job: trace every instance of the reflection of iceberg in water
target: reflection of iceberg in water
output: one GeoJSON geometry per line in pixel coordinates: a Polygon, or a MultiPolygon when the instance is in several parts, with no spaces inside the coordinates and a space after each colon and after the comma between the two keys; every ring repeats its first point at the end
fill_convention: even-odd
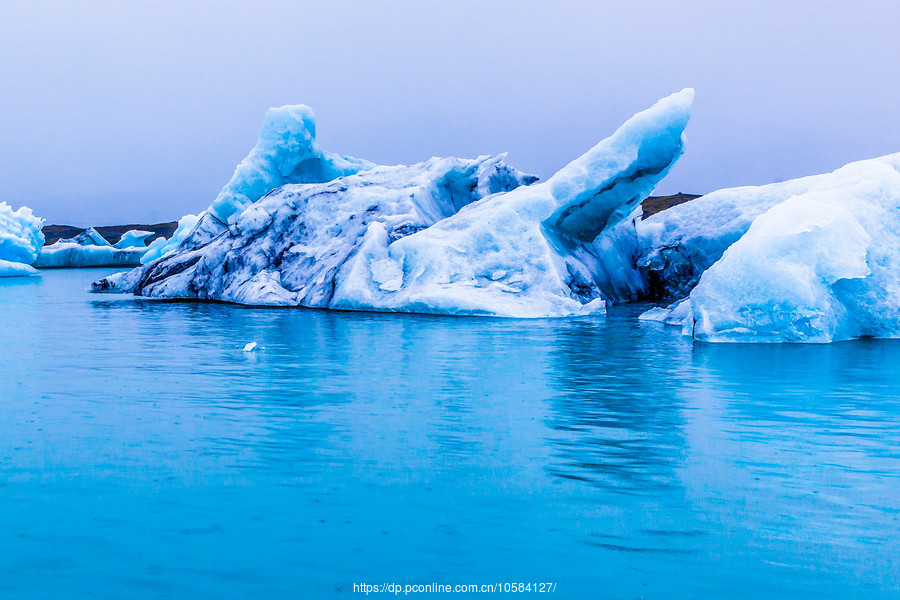
{"type": "MultiPolygon", "coordinates": [[[[648,354],[645,336],[638,330],[612,340],[610,332],[602,322],[573,321],[557,329],[552,376],[558,392],[552,401],[551,426],[564,434],[556,443],[561,463],[552,468],[558,476],[586,481],[613,491],[648,496],[662,489],[679,485],[672,468],[680,456],[683,448],[681,403],[671,392],[672,378],[678,379],[682,371],[678,368],[690,359],[690,348],[678,339],[657,347],[658,354],[648,354]]],[[[631,308],[619,309],[607,318],[614,320],[622,319],[622,312],[635,312],[631,308]]],[[[625,326],[612,331],[622,334],[625,326]]]]}

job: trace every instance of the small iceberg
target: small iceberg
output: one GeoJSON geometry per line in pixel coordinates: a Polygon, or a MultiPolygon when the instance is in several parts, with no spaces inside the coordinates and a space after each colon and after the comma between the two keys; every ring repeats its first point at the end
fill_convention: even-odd
{"type": "Polygon", "coordinates": [[[114,247],[100,234],[92,226],[74,238],[62,239],[51,245],[43,247],[34,264],[36,268],[78,268],[101,267],[133,267],[141,265],[141,258],[148,249],[144,244],[144,239],[153,233],[151,232],[133,230],[126,232],[114,247]]]}
{"type": "Polygon", "coordinates": [[[0,202],[0,277],[33,275],[38,273],[32,266],[41,250],[45,240],[42,230],[43,220],[34,216],[32,210],[27,207],[21,207],[15,211],[5,202],[0,202]]]}

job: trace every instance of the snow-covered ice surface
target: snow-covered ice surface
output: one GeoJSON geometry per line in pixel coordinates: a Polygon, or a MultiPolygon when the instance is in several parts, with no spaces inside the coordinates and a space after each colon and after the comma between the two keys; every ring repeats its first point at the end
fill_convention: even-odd
{"type": "MultiPolygon", "coordinates": [[[[323,183],[287,184],[271,179],[254,190],[280,185],[256,202],[238,199],[230,184],[173,253],[133,271],[96,282],[94,290],[131,292],[152,297],[215,299],[248,304],[313,306],[343,309],[497,315],[516,317],[546,317],[585,314],[604,310],[603,296],[628,297],[641,282],[616,265],[623,257],[609,253],[624,232],[633,231],[640,204],[683,152],[683,131],[689,119],[693,90],[676,93],[633,117],[614,134],[540,184],[506,165],[501,156],[474,159],[434,159],[412,166],[380,167],[350,162],[346,168],[362,171],[323,183]]],[[[240,166],[232,182],[247,180],[240,166]]],[[[333,156],[320,164],[339,164],[333,156]]],[[[247,165],[259,165],[259,160],[247,158],[247,165]]],[[[331,167],[322,176],[340,174],[331,167]]]]}
{"type": "Polygon", "coordinates": [[[147,250],[142,241],[151,232],[130,231],[123,235],[123,242],[134,245],[139,239],[141,245],[123,247],[111,245],[101,234],[91,227],[74,238],[62,239],[51,245],[43,247],[34,264],[36,268],[79,268],[102,267],[134,267],[140,265],[141,258],[147,250]]]}
{"type": "Polygon", "coordinates": [[[43,220],[34,216],[31,209],[24,206],[15,211],[5,202],[0,202],[0,276],[15,276],[36,274],[36,270],[30,266],[34,262],[44,243],[44,236],[42,232],[43,220]]]}
{"type": "MultiPolygon", "coordinates": [[[[657,248],[670,248],[694,268],[710,263],[687,299],[667,310],[654,309],[644,318],[681,324],[685,333],[704,341],[799,342],[828,342],[865,337],[887,338],[900,337],[900,153],[885,157],[852,163],[832,173],[756,188],[749,187],[723,190],[664,212],[654,224],[657,248]]],[[[675,289],[682,283],[672,270],[668,271],[675,289]]]]}

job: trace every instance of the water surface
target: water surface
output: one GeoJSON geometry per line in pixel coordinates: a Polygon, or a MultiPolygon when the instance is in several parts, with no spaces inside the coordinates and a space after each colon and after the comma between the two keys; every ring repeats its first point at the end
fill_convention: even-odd
{"type": "Polygon", "coordinates": [[[353,583],[426,583],[557,582],[556,598],[897,598],[900,581],[900,341],[861,341],[827,345],[697,345],[658,325],[634,321],[640,307],[613,308],[606,317],[531,321],[250,308],[220,304],[172,303],[86,294],[88,283],[109,271],[63,270],[28,279],[0,280],[0,598],[354,598],[353,583]],[[259,342],[257,352],[241,351],[250,340],[259,342]]]}

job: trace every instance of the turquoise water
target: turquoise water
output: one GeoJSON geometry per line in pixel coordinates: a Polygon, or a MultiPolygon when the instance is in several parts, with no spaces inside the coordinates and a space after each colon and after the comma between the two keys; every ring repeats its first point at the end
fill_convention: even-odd
{"type": "Polygon", "coordinates": [[[48,271],[40,278],[0,280],[0,598],[355,598],[354,583],[430,583],[556,582],[557,598],[897,598],[900,580],[900,342],[864,341],[821,346],[695,345],[666,328],[634,321],[639,307],[623,307],[590,319],[529,321],[248,308],[217,304],[167,303],[86,294],[88,282],[109,271],[48,271]],[[256,352],[241,352],[250,340],[260,343],[256,352]]]}

